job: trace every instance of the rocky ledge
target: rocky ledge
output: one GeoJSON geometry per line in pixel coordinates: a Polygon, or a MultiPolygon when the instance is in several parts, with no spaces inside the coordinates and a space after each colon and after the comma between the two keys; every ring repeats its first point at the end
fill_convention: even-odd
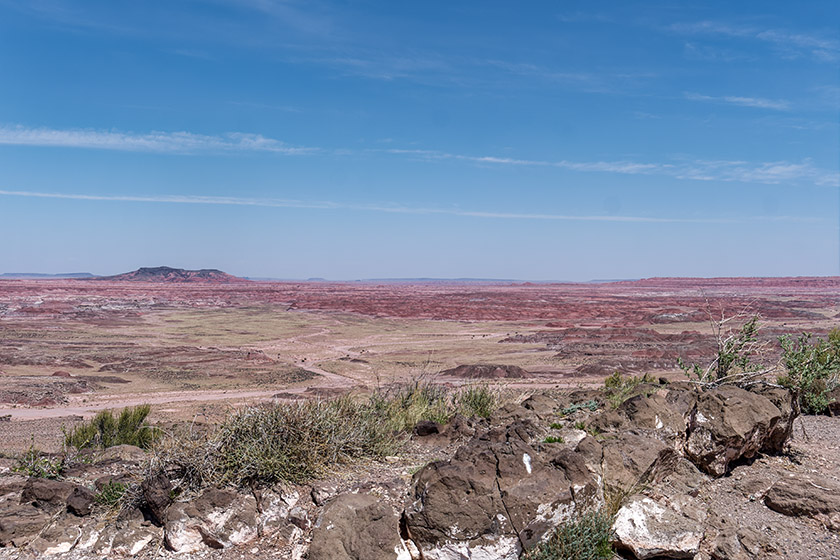
{"type": "Polygon", "coordinates": [[[836,418],[823,418],[835,430],[828,439],[789,448],[796,417],[790,392],[770,386],[701,388],[680,383],[638,386],[636,394],[615,409],[606,409],[600,392],[583,390],[568,394],[538,394],[500,409],[488,420],[456,416],[446,425],[425,422],[415,429],[412,446],[423,456],[445,455],[408,475],[398,459],[362,480],[347,475],[311,485],[243,489],[211,488],[187,500],[174,500],[169,478],[162,472],[137,484],[132,506],[110,514],[97,505],[96,491],[115,481],[137,480],[144,453],[133,448],[113,448],[92,464],[76,467],[62,480],[29,479],[6,472],[0,483],[0,556],[76,558],[175,555],[186,558],[273,557],[318,560],[514,560],[546,538],[554,528],[584,512],[599,509],[613,514],[613,547],[619,556],[638,559],[689,558],[708,560],[759,558],[836,558],[840,549],[840,483],[833,454],[810,459],[807,453],[836,449],[836,418]]]}

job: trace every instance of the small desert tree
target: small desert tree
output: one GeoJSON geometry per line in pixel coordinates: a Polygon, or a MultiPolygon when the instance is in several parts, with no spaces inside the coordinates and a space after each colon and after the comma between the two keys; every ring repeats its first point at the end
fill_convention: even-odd
{"type": "Polygon", "coordinates": [[[678,366],[694,381],[704,384],[717,385],[725,383],[745,383],[765,376],[776,368],[773,366],[765,366],[760,360],[766,349],[768,342],[759,340],[758,333],[760,328],[758,315],[749,315],[746,311],[727,317],[722,310],[719,320],[714,318],[709,310],[710,325],[716,342],[716,352],[708,364],[704,366],[696,363],[688,364],[679,357],[678,366]]]}

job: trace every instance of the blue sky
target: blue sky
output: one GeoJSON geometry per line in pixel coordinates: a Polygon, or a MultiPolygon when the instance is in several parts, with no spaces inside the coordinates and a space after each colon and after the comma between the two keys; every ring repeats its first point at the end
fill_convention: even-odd
{"type": "Polygon", "coordinates": [[[0,238],[0,271],[117,273],[143,266],[213,267],[239,275],[289,278],[458,277],[576,280],[662,276],[840,275],[840,129],[840,5],[835,2],[308,2],[263,0],[71,1],[58,0],[0,1],[0,238]]]}

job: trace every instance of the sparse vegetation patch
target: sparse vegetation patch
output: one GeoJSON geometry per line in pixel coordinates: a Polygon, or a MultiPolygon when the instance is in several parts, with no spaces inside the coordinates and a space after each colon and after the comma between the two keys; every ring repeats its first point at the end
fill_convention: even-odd
{"type": "Polygon", "coordinates": [[[22,456],[18,458],[16,465],[12,468],[13,471],[18,472],[30,477],[54,479],[59,477],[64,464],[62,458],[51,458],[45,455],[31,443],[29,449],[22,456]]]}
{"type": "Polygon", "coordinates": [[[522,556],[523,560],[604,560],[612,558],[613,554],[611,542],[613,535],[612,528],[613,518],[599,511],[592,511],[580,515],[558,526],[546,541],[542,542],[535,548],[522,556]]]}
{"type": "Polygon", "coordinates": [[[646,373],[642,376],[631,376],[623,377],[619,371],[615,371],[614,373],[606,378],[604,382],[604,391],[608,402],[613,409],[617,408],[625,401],[632,396],[634,392],[641,383],[651,383],[655,381],[650,375],[646,373]]]}
{"type": "Polygon", "coordinates": [[[455,394],[455,411],[466,416],[477,416],[483,418],[489,418],[492,413],[499,405],[501,396],[499,390],[486,385],[478,385],[474,386],[470,386],[460,391],[455,394]]]}
{"type": "Polygon", "coordinates": [[[599,408],[599,403],[595,400],[591,400],[583,403],[576,403],[569,406],[565,408],[560,411],[561,416],[568,416],[580,410],[585,409],[593,412],[599,408]]]}
{"type": "Polygon", "coordinates": [[[499,406],[502,398],[501,390],[487,385],[472,385],[453,391],[441,386],[422,381],[417,381],[408,385],[374,394],[371,399],[372,404],[384,415],[394,431],[410,430],[419,420],[428,420],[443,424],[456,414],[461,414],[468,417],[475,416],[486,418],[499,406]]]}
{"type": "Polygon", "coordinates": [[[301,401],[242,408],[230,414],[215,431],[202,437],[189,433],[169,434],[156,446],[152,469],[173,474],[181,488],[200,488],[213,484],[243,486],[281,482],[302,482],[324,474],[335,465],[363,459],[376,459],[397,453],[407,440],[409,431],[420,419],[444,423],[457,412],[472,415],[490,414],[498,401],[497,391],[480,386],[452,392],[436,385],[416,383],[387,394],[378,393],[365,400],[346,396],[327,401],[301,401]]]}
{"type": "Polygon", "coordinates": [[[127,491],[127,485],[119,482],[109,481],[102,488],[95,496],[95,502],[100,505],[110,508],[115,508],[120,505],[127,491]]]}

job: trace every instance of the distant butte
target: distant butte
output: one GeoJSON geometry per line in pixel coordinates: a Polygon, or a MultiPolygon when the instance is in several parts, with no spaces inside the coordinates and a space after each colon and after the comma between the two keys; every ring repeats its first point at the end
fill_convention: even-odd
{"type": "Polygon", "coordinates": [[[99,277],[95,280],[116,281],[151,282],[170,283],[235,283],[248,282],[248,280],[228,274],[222,271],[215,269],[189,270],[163,266],[159,267],[142,267],[134,271],[112,276],[99,277]]]}

